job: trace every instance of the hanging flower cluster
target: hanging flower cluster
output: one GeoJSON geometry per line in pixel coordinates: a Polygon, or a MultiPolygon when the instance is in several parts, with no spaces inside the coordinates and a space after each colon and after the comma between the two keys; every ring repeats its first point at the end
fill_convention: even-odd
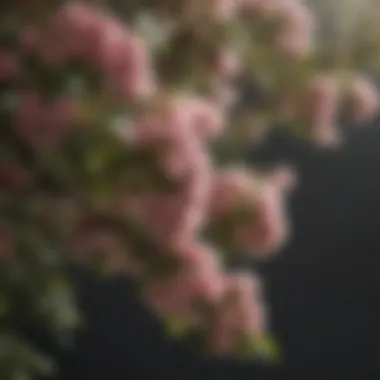
{"type": "MultiPolygon", "coordinates": [[[[343,110],[355,121],[363,122],[376,116],[380,99],[377,89],[366,76],[318,64],[316,24],[312,13],[302,0],[154,0],[139,2],[77,0],[40,2],[5,1],[0,8],[0,297],[6,307],[0,313],[5,327],[0,333],[7,337],[9,356],[15,355],[20,345],[9,333],[12,321],[26,315],[41,318],[53,329],[60,332],[71,328],[76,318],[61,266],[69,260],[101,265],[104,270],[129,274],[141,285],[143,297],[150,307],[172,326],[180,326],[181,335],[195,338],[213,353],[244,356],[262,352],[268,347],[268,314],[257,274],[230,272],[228,259],[241,255],[256,260],[271,257],[287,243],[291,230],[286,209],[287,196],[295,185],[295,174],[287,168],[278,168],[268,173],[257,172],[241,165],[219,167],[218,160],[229,161],[226,143],[232,142],[236,149],[242,149],[242,141],[233,138],[241,120],[249,121],[249,128],[256,128],[260,118],[260,132],[273,121],[284,120],[287,128],[299,122],[303,133],[322,146],[332,146],[342,141],[337,120],[343,110]],[[240,77],[257,79],[260,90],[269,99],[240,108],[238,81],[240,77]]],[[[0,357],[0,368],[10,380],[22,370],[41,370],[25,353],[16,369],[0,357]]]]}

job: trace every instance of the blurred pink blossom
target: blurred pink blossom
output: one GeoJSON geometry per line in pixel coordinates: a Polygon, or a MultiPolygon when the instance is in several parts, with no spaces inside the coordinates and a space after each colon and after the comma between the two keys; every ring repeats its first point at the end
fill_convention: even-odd
{"type": "Polygon", "coordinates": [[[311,123],[311,134],[315,143],[323,147],[333,147],[340,144],[341,140],[341,136],[336,123],[337,115],[339,107],[339,98],[340,90],[338,81],[335,77],[328,75],[316,75],[312,80],[308,88],[302,103],[300,106],[307,122],[311,123]]]}
{"type": "Polygon", "coordinates": [[[242,8],[247,11],[255,14],[262,17],[267,17],[272,15],[275,14],[278,9],[280,2],[280,0],[244,0],[243,3],[242,8]]]}
{"type": "Polygon", "coordinates": [[[215,20],[219,22],[224,22],[229,21],[237,16],[241,6],[242,0],[210,0],[206,2],[198,2],[190,0],[185,4],[187,5],[186,9],[187,15],[191,15],[195,21],[202,21],[205,16],[209,18],[210,21],[215,20]]]}
{"type": "Polygon", "coordinates": [[[112,56],[112,49],[109,49],[109,57],[103,54],[104,59],[109,61],[105,65],[106,80],[110,90],[120,97],[120,99],[125,100],[145,99],[152,95],[156,89],[154,72],[150,65],[150,58],[143,40],[132,34],[126,34],[119,45],[113,47],[114,51],[118,52],[117,55],[112,56]]]}
{"type": "Polygon", "coordinates": [[[252,223],[236,228],[235,233],[236,244],[242,251],[257,257],[266,257],[270,254],[277,253],[287,241],[290,235],[290,228],[287,217],[283,190],[271,181],[265,182],[258,187],[255,197],[254,211],[256,216],[252,223]]]}
{"type": "Polygon", "coordinates": [[[192,130],[195,131],[196,135],[203,140],[214,137],[220,134],[224,126],[224,116],[222,112],[222,109],[215,104],[205,99],[194,97],[185,97],[178,100],[178,106],[181,110],[181,112],[188,115],[192,130]]]}
{"type": "Polygon", "coordinates": [[[223,81],[218,81],[211,85],[209,97],[218,106],[225,110],[230,110],[237,102],[239,97],[239,93],[237,89],[233,86],[227,83],[223,83],[223,81]]]}
{"type": "Polygon", "coordinates": [[[290,0],[284,3],[280,11],[280,25],[277,38],[275,43],[278,51],[292,58],[304,57],[312,52],[313,44],[313,36],[315,28],[315,23],[313,15],[310,9],[303,3],[299,1],[290,1],[290,0]]]}
{"type": "Polygon", "coordinates": [[[32,52],[47,62],[61,64],[72,58],[81,60],[99,70],[103,74],[104,82],[109,91],[122,102],[138,100],[149,96],[155,91],[155,79],[148,52],[143,40],[136,36],[127,27],[97,10],[88,4],[72,1],[60,7],[45,29],[39,29],[34,26],[25,27],[20,34],[20,40],[23,47],[32,52]]]}
{"type": "Polygon", "coordinates": [[[244,0],[213,0],[215,5],[214,6],[214,14],[218,20],[229,20],[236,16],[240,10],[242,4],[244,0]]]}
{"type": "Polygon", "coordinates": [[[271,173],[270,177],[274,184],[276,184],[279,188],[283,190],[288,191],[294,190],[297,185],[297,176],[296,171],[292,168],[286,165],[284,165],[276,168],[273,173],[271,173]]]}
{"type": "Polygon", "coordinates": [[[192,316],[197,309],[199,302],[214,303],[219,301],[223,294],[224,286],[223,277],[219,263],[217,259],[217,252],[207,247],[195,242],[189,242],[187,246],[184,246],[178,253],[182,263],[177,273],[155,280],[148,286],[146,294],[148,302],[155,310],[168,315],[186,317],[192,316]]]}
{"type": "Polygon", "coordinates": [[[219,123],[219,118],[214,119],[213,109],[194,99],[175,98],[174,100],[165,101],[153,110],[138,117],[133,126],[133,133],[130,141],[138,146],[151,148],[156,150],[158,162],[163,173],[176,184],[176,189],[171,194],[143,196],[136,200],[139,217],[147,227],[159,241],[166,245],[171,245],[180,240],[190,238],[203,224],[207,211],[207,206],[210,193],[212,168],[206,151],[198,136],[210,127],[214,128],[215,124],[219,123]]]}
{"type": "Polygon", "coordinates": [[[23,187],[27,184],[28,180],[28,176],[26,172],[21,168],[17,165],[5,162],[0,162],[0,191],[13,191],[23,187]]]}
{"type": "Polygon", "coordinates": [[[242,0],[242,6],[243,10],[250,12],[260,17],[267,19],[281,15],[285,8],[290,7],[290,6],[295,7],[304,6],[303,0],[242,0]]]}
{"type": "Polygon", "coordinates": [[[220,49],[217,55],[213,74],[216,74],[220,79],[228,80],[234,78],[241,70],[241,60],[236,50],[226,47],[220,49]]]}
{"type": "Polygon", "coordinates": [[[157,161],[160,165],[160,169],[177,187],[170,194],[143,196],[135,201],[138,205],[138,213],[141,220],[159,241],[166,245],[170,245],[181,239],[186,239],[194,234],[203,224],[206,215],[211,183],[212,167],[206,150],[199,138],[198,128],[208,127],[214,123],[213,119],[207,120],[207,112],[203,115],[203,109],[192,108],[192,102],[181,100],[165,102],[156,108],[136,119],[133,127],[133,131],[130,142],[138,147],[149,147],[157,152],[157,161]]]}
{"type": "Polygon", "coordinates": [[[292,187],[293,178],[290,173],[280,172],[266,178],[251,175],[243,170],[230,170],[216,177],[210,199],[210,221],[211,225],[216,222],[222,217],[226,217],[240,211],[237,207],[243,207],[252,214],[252,218],[242,224],[238,223],[231,233],[236,246],[240,250],[258,257],[264,257],[279,250],[289,237],[289,226],[287,221],[285,192],[292,187]]]}
{"type": "Polygon", "coordinates": [[[140,208],[139,215],[144,224],[153,235],[162,243],[167,246],[171,246],[179,241],[189,239],[202,227],[207,215],[207,206],[210,193],[211,177],[210,168],[202,164],[198,167],[195,161],[194,166],[188,169],[186,176],[183,176],[174,193],[166,195],[144,196],[139,200],[140,204],[140,208]]]}
{"type": "Polygon", "coordinates": [[[256,338],[265,332],[267,323],[267,317],[265,307],[261,300],[258,290],[258,283],[257,279],[246,274],[235,274],[226,276],[225,301],[217,308],[215,316],[212,322],[209,338],[210,345],[214,352],[218,354],[229,354],[237,347],[242,337],[256,338]]]}
{"type": "Polygon", "coordinates": [[[97,49],[96,43],[106,24],[106,17],[95,11],[89,6],[77,1],[71,1],[59,8],[50,23],[50,27],[51,39],[57,43],[62,51],[69,55],[85,55],[91,53],[92,49],[97,49]]]}
{"type": "Polygon", "coordinates": [[[0,83],[3,82],[7,81],[12,80],[18,75],[20,70],[19,61],[16,55],[10,52],[4,51],[0,51],[0,83]]]}
{"type": "Polygon", "coordinates": [[[15,248],[16,243],[15,245],[14,235],[12,231],[9,226],[8,226],[1,222],[0,227],[0,261],[3,261],[4,259],[8,259],[12,254],[15,248]]]}
{"type": "Polygon", "coordinates": [[[379,110],[380,106],[380,94],[378,89],[372,80],[364,76],[356,76],[352,81],[349,87],[348,92],[348,99],[349,103],[350,111],[355,120],[362,121],[369,120],[376,116],[379,110]]]}
{"type": "Polygon", "coordinates": [[[305,34],[298,34],[294,32],[286,31],[279,35],[276,41],[276,48],[278,52],[287,57],[294,58],[300,58],[308,56],[312,51],[313,46],[311,38],[305,34]]]}
{"type": "Polygon", "coordinates": [[[160,162],[164,171],[172,178],[179,179],[184,173],[185,177],[191,170],[194,176],[196,168],[209,167],[207,154],[200,140],[219,134],[223,126],[224,119],[217,106],[204,100],[193,97],[178,97],[165,102],[151,111],[144,114],[136,119],[133,124],[131,136],[131,142],[140,146],[157,148],[160,162]]]}
{"type": "Polygon", "coordinates": [[[214,177],[209,209],[211,218],[218,218],[219,216],[229,212],[239,198],[249,193],[252,187],[252,177],[250,177],[246,170],[242,168],[237,168],[235,169],[228,169],[223,172],[218,174],[214,177]]]}

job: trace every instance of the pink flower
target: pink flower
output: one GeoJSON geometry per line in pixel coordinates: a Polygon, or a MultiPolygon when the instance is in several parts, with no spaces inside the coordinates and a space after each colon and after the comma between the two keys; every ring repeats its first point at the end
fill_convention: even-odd
{"type": "Polygon", "coordinates": [[[238,91],[235,87],[221,81],[221,82],[213,84],[210,90],[210,99],[218,106],[222,109],[227,110],[231,109],[236,103],[239,97],[238,91]]]}
{"type": "Polygon", "coordinates": [[[12,80],[19,74],[19,70],[20,70],[18,58],[13,54],[9,52],[4,51],[0,51],[0,83],[12,80]]]}
{"type": "Polygon", "coordinates": [[[196,233],[202,226],[206,216],[207,209],[207,205],[209,197],[210,185],[208,169],[196,169],[188,173],[188,175],[178,187],[174,194],[141,197],[140,202],[140,217],[144,224],[155,237],[166,246],[171,246],[179,241],[188,239],[196,233]]]}
{"type": "Polygon", "coordinates": [[[22,47],[46,61],[50,63],[60,64],[69,58],[82,56],[90,49],[94,49],[94,36],[97,36],[101,19],[100,15],[98,15],[87,6],[78,2],[73,1],[60,7],[43,29],[33,25],[25,26],[20,33],[20,42],[22,47]]]}
{"type": "Polygon", "coordinates": [[[252,275],[251,273],[240,272],[234,273],[227,276],[226,279],[227,292],[232,295],[237,299],[239,303],[244,303],[247,301],[254,299],[260,299],[262,292],[262,284],[260,278],[256,275],[252,275]]]}
{"type": "Polygon", "coordinates": [[[257,277],[246,274],[236,274],[228,277],[227,290],[231,295],[235,297],[231,306],[236,314],[235,318],[239,321],[237,328],[239,328],[241,333],[251,336],[259,336],[266,330],[267,324],[265,305],[262,303],[261,284],[257,277]]]}
{"type": "Polygon", "coordinates": [[[284,2],[280,12],[281,24],[282,30],[289,31],[301,32],[305,32],[309,35],[315,28],[315,20],[312,11],[303,2],[295,0],[289,0],[284,2]]]}
{"type": "Polygon", "coordinates": [[[242,8],[245,11],[263,18],[268,19],[276,17],[281,14],[284,9],[289,6],[299,6],[301,2],[300,0],[243,0],[242,8]]]}
{"type": "Polygon", "coordinates": [[[30,53],[32,51],[36,50],[39,46],[42,37],[40,31],[36,26],[32,25],[24,25],[20,30],[18,38],[19,38],[19,42],[22,48],[26,50],[30,53]]]}
{"type": "Polygon", "coordinates": [[[292,58],[300,58],[308,56],[311,52],[313,47],[311,38],[305,34],[300,34],[293,32],[284,32],[279,35],[276,41],[276,48],[278,52],[285,56],[292,58]]]}
{"type": "Polygon", "coordinates": [[[145,43],[124,26],[113,19],[98,11],[90,5],[83,4],[74,1],[64,5],[56,12],[45,29],[39,29],[33,26],[24,28],[20,35],[20,39],[23,47],[34,53],[42,59],[51,63],[65,63],[67,59],[74,58],[79,59],[97,69],[103,74],[105,87],[120,101],[135,101],[149,96],[155,91],[155,79],[148,52],[145,43]]]}
{"type": "Polygon", "coordinates": [[[210,225],[217,228],[219,219],[238,218],[241,212],[250,212],[252,217],[247,220],[242,216],[242,220],[238,219],[231,231],[231,237],[237,249],[259,257],[264,257],[277,251],[286,242],[289,235],[289,226],[287,222],[285,206],[284,191],[291,187],[291,180],[286,173],[277,173],[268,178],[251,177],[244,171],[239,172],[230,170],[216,178],[212,194],[210,198],[210,225]]]}
{"type": "Polygon", "coordinates": [[[131,142],[140,146],[151,147],[155,146],[160,149],[161,155],[160,160],[166,171],[173,174],[183,172],[188,167],[193,165],[192,161],[194,156],[200,158],[205,155],[200,141],[218,134],[222,129],[224,119],[218,107],[213,104],[198,98],[180,96],[175,98],[165,100],[152,110],[137,118],[133,124],[132,131],[131,142]]]}
{"type": "Polygon", "coordinates": [[[263,17],[269,16],[274,14],[278,8],[279,2],[281,1],[277,0],[245,0],[242,5],[243,9],[249,12],[251,12],[260,16],[265,16],[263,17]]]}
{"type": "Polygon", "coordinates": [[[235,169],[229,169],[215,176],[213,184],[210,207],[210,216],[214,219],[230,211],[239,200],[243,196],[250,193],[253,185],[252,178],[247,171],[242,168],[235,169]]]}
{"type": "Polygon", "coordinates": [[[64,7],[58,15],[54,27],[57,31],[57,39],[63,39],[64,44],[68,46],[68,50],[79,55],[93,66],[102,70],[105,77],[105,82],[113,93],[123,100],[132,100],[147,97],[155,90],[153,72],[150,66],[150,58],[144,42],[123,25],[85,6],[75,4],[64,7]]]}
{"type": "Polygon", "coordinates": [[[338,128],[337,124],[325,124],[317,126],[312,133],[312,139],[316,145],[322,148],[330,149],[332,148],[336,148],[342,145],[343,138],[341,133],[338,128]]]}
{"type": "Polygon", "coordinates": [[[209,339],[210,345],[214,352],[220,354],[230,354],[237,348],[241,338],[249,336],[253,338],[259,336],[266,330],[267,320],[266,311],[259,295],[258,284],[257,279],[246,274],[226,275],[225,301],[221,303],[216,310],[216,314],[213,320],[209,334],[209,339]]]}
{"type": "Polygon", "coordinates": [[[361,76],[356,76],[352,81],[348,90],[348,94],[347,95],[351,112],[355,120],[363,121],[365,120],[372,119],[376,115],[379,110],[380,102],[380,95],[378,90],[375,84],[368,78],[361,76]]]}
{"type": "Polygon", "coordinates": [[[240,72],[241,68],[241,62],[237,53],[237,52],[231,49],[225,48],[220,51],[218,55],[217,60],[216,71],[221,77],[225,79],[229,79],[234,77],[240,72]]]}
{"type": "MultiPolygon", "coordinates": [[[[20,29],[19,36],[19,42],[22,49],[28,53],[46,62],[54,65],[62,63],[69,57],[70,53],[66,47],[66,43],[57,40],[53,32],[43,30],[34,25],[27,25],[20,29]]],[[[76,42],[79,40],[73,40],[76,42]]]]}
{"type": "Polygon", "coordinates": [[[203,224],[207,211],[208,200],[210,195],[212,167],[207,153],[199,135],[211,130],[220,120],[213,112],[213,108],[194,99],[180,98],[164,100],[157,107],[137,118],[132,126],[133,132],[129,142],[137,147],[148,148],[156,152],[159,168],[165,176],[175,184],[175,190],[170,194],[143,196],[138,201],[140,218],[150,231],[165,245],[171,245],[178,241],[193,235],[203,224]]]}
{"type": "Polygon", "coordinates": [[[51,39],[60,46],[61,50],[65,53],[76,56],[85,54],[91,51],[97,47],[94,43],[99,36],[99,33],[103,28],[105,17],[95,11],[88,6],[79,2],[73,1],[62,6],[53,17],[50,24],[51,39]]]}
{"type": "Polygon", "coordinates": [[[223,118],[218,107],[213,104],[197,98],[187,97],[177,97],[177,98],[166,100],[155,109],[137,118],[133,124],[132,143],[142,146],[157,147],[160,149],[160,160],[165,171],[171,176],[178,177],[182,172],[187,171],[189,167],[197,166],[199,162],[206,162],[203,148],[199,141],[219,133],[223,126],[223,118]]]}
{"type": "MultiPolygon", "coordinates": [[[[107,82],[110,89],[113,92],[123,100],[130,100],[143,99],[147,98],[153,94],[156,88],[154,72],[151,66],[150,58],[144,42],[136,36],[131,34],[124,36],[124,40],[119,45],[113,48],[119,53],[113,57],[110,55],[111,60],[106,65],[106,70],[107,82]]],[[[112,54],[110,49],[109,54],[112,54]]]]}
{"type": "Polygon", "coordinates": [[[214,14],[217,19],[220,20],[224,21],[225,20],[229,20],[235,17],[238,13],[240,11],[243,0],[214,0],[214,14]]]}
{"type": "Polygon", "coordinates": [[[218,302],[223,293],[224,285],[222,273],[215,252],[210,248],[194,242],[189,242],[187,246],[183,246],[178,252],[182,265],[177,273],[171,276],[155,280],[149,284],[146,292],[148,303],[156,310],[163,314],[168,314],[173,316],[190,317],[190,318],[198,313],[197,307],[200,302],[213,303],[218,302]]]}
{"type": "Polygon", "coordinates": [[[256,219],[247,225],[236,228],[235,233],[236,244],[242,251],[260,258],[266,257],[270,254],[276,253],[286,242],[290,236],[290,231],[285,208],[285,201],[282,192],[275,183],[264,182],[257,190],[254,208],[256,219]]]}
{"type": "Polygon", "coordinates": [[[304,57],[312,52],[313,42],[313,33],[315,28],[313,15],[309,8],[299,1],[289,1],[283,5],[280,11],[280,27],[276,41],[276,46],[279,52],[292,58],[304,57]]]}
{"type": "Polygon", "coordinates": [[[28,178],[27,174],[17,165],[11,164],[12,163],[0,162],[0,191],[13,191],[19,189],[23,187],[27,184],[28,178]]]}
{"type": "Polygon", "coordinates": [[[178,106],[182,111],[184,113],[188,114],[192,130],[194,130],[197,136],[203,140],[214,137],[221,133],[224,126],[224,116],[221,111],[221,110],[217,105],[202,98],[190,97],[179,99],[178,106]]]}
{"type": "Polygon", "coordinates": [[[242,0],[212,0],[207,2],[196,2],[189,0],[186,4],[186,10],[187,16],[191,16],[194,21],[202,21],[206,17],[213,21],[224,22],[229,21],[237,16],[241,6],[242,0]]]}
{"type": "Polygon", "coordinates": [[[194,292],[201,294],[203,298],[209,302],[216,303],[221,297],[225,287],[222,273],[222,269],[220,253],[218,252],[212,247],[203,243],[192,241],[182,241],[178,247],[177,254],[181,262],[184,269],[194,282],[194,292]]]}
{"type": "Polygon", "coordinates": [[[339,86],[336,78],[328,75],[317,75],[311,82],[305,95],[303,102],[300,106],[303,110],[304,116],[307,121],[311,123],[311,134],[314,141],[319,145],[326,147],[332,147],[341,143],[341,137],[339,131],[336,125],[336,121],[339,103],[339,86]]]}
{"type": "Polygon", "coordinates": [[[237,335],[233,329],[229,327],[231,325],[229,315],[223,314],[214,319],[213,324],[210,330],[208,338],[210,348],[214,354],[219,355],[227,355],[232,354],[237,347],[238,342],[237,339],[237,335]]]}
{"type": "Polygon", "coordinates": [[[13,252],[15,248],[15,243],[14,236],[10,228],[4,224],[2,224],[4,223],[0,224],[0,260],[2,261],[9,258],[13,252]]]}
{"type": "Polygon", "coordinates": [[[189,120],[186,114],[182,113],[180,108],[177,105],[170,101],[168,102],[164,101],[162,105],[158,105],[157,108],[147,112],[136,119],[132,127],[133,133],[133,143],[142,146],[151,146],[154,144],[167,144],[166,147],[173,146],[180,142],[184,142],[190,134],[189,120]]]}
{"type": "Polygon", "coordinates": [[[277,185],[279,189],[286,191],[290,191],[294,189],[297,185],[297,176],[295,170],[288,166],[280,166],[275,169],[273,173],[271,173],[270,178],[271,181],[273,181],[273,184],[277,185]]]}
{"type": "Polygon", "coordinates": [[[36,147],[56,147],[68,133],[72,125],[75,121],[76,113],[75,103],[69,99],[63,98],[58,98],[48,102],[41,99],[37,93],[31,92],[27,92],[20,95],[16,119],[16,128],[21,137],[36,147]]]}

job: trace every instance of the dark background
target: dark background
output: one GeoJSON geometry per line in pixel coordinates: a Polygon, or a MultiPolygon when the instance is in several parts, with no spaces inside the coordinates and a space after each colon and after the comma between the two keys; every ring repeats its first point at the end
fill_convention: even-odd
{"type": "Polygon", "coordinates": [[[375,126],[354,132],[346,145],[340,152],[319,151],[307,145],[290,140],[278,133],[272,136],[261,151],[253,151],[251,159],[269,161],[285,160],[296,166],[300,174],[300,184],[290,203],[295,233],[291,243],[275,260],[262,266],[261,270],[265,275],[268,298],[273,310],[273,328],[285,351],[285,364],[279,368],[272,369],[257,364],[222,361],[202,358],[181,344],[166,339],[157,321],[144,310],[138,300],[131,284],[124,278],[97,280],[87,273],[74,271],[78,287],[79,302],[88,319],[88,329],[78,335],[77,349],[73,352],[51,351],[55,353],[62,368],[62,380],[181,379],[228,380],[301,378],[307,380],[316,378],[380,380],[380,365],[378,359],[380,352],[380,308],[379,304],[380,286],[380,129],[375,126]]]}

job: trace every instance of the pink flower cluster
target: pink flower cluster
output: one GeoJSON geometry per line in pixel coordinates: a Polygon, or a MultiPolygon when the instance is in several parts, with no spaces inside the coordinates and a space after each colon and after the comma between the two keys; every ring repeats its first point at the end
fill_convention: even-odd
{"type": "Polygon", "coordinates": [[[8,226],[3,223],[0,223],[0,262],[10,257],[10,256],[13,252],[15,248],[15,244],[14,237],[12,231],[8,226]]]}
{"type": "Polygon", "coordinates": [[[191,327],[208,327],[207,339],[213,351],[218,354],[226,354],[233,353],[242,338],[256,338],[260,336],[266,331],[267,319],[266,310],[262,300],[261,291],[261,284],[258,278],[245,273],[237,274],[225,274],[217,258],[217,252],[207,246],[197,243],[189,243],[185,248],[177,252],[182,260],[181,269],[171,276],[150,280],[145,289],[145,296],[149,305],[163,316],[182,321],[191,327]],[[202,308],[206,304],[213,318],[205,323],[202,317],[202,308]]]}
{"type": "Polygon", "coordinates": [[[50,21],[45,30],[30,26],[25,27],[21,32],[20,39],[21,46],[51,64],[63,64],[69,59],[79,59],[99,70],[104,77],[106,87],[122,100],[135,100],[151,95],[155,88],[153,71],[150,65],[150,58],[143,41],[125,26],[119,23],[113,18],[93,9],[90,5],[85,5],[74,0],[61,7],[50,21]]]}
{"type": "Polygon", "coordinates": [[[26,186],[28,182],[28,176],[22,168],[17,165],[6,162],[0,162],[0,192],[16,191],[26,186]]]}
{"type": "Polygon", "coordinates": [[[76,103],[69,98],[62,97],[48,101],[43,99],[35,92],[25,92],[20,94],[19,98],[15,123],[16,129],[21,138],[37,148],[55,148],[70,131],[76,120],[76,103]]]}
{"type": "Polygon", "coordinates": [[[176,191],[170,194],[145,196],[140,197],[134,202],[139,204],[138,208],[140,217],[159,240],[170,245],[179,240],[191,237],[202,225],[205,218],[211,183],[212,167],[204,145],[206,139],[220,132],[223,119],[217,109],[211,104],[195,98],[186,98],[180,97],[166,100],[159,104],[157,108],[138,118],[134,123],[132,137],[132,142],[138,146],[151,148],[157,152],[159,163],[163,172],[176,183],[176,191]]]}
{"type": "Polygon", "coordinates": [[[323,147],[333,147],[341,143],[342,137],[337,124],[337,119],[342,105],[346,106],[349,115],[356,121],[368,121],[374,118],[379,111],[380,107],[380,94],[375,84],[369,78],[358,75],[353,77],[348,83],[345,92],[343,87],[336,76],[332,74],[317,74],[310,81],[305,91],[301,93],[300,101],[296,106],[301,117],[305,119],[310,124],[312,139],[319,145],[323,147]]]}
{"type": "Polygon", "coordinates": [[[279,20],[279,27],[275,39],[275,48],[282,54],[291,58],[295,58],[307,56],[311,53],[313,45],[313,38],[315,27],[315,21],[311,11],[305,2],[301,0],[242,0],[242,8],[249,14],[253,14],[265,20],[279,20]]]}
{"type": "Polygon", "coordinates": [[[357,75],[350,82],[346,96],[347,96],[347,103],[353,118],[357,121],[366,121],[372,119],[376,116],[379,111],[380,107],[380,94],[378,89],[374,83],[368,78],[364,76],[357,75]]]}
{"type": "Polygon", "coordinates": [[[0,84],[4,82],[7,82],[14,79],[14,78],[18,76],[20,70],[20,66],[19,61],[16,55],[13,53],[6,51],[0,51],[0,84]]]}
{"type": "Polygon", "coordinates": [[[244,171],[227,170],[218,175],[215,179],[210,204],[210,224],[217,223],[222,219],[233,217],[236,213],[241,214],[243,219],[241,223],[236,223],[231,232],[234,244],[238,249],[258,257],[265,256],[278,250],[286,241],[289,235],[289,228],[286,216],[285,203],[286,192],[291,188],[294,182],[293,174],[288,171],[280,171],[273,175],[266,178],[254,178],[244,171]],[[247,222],[243,216],[248,212],[251,216],[247,222]]]}
{"type": "Polygon", "coordinates": [[[216,136],[222,131],[224,124],[224,119],[220,108],[216,105],[202,98],[191,96],[177,96],[165,97],[164,94],[151,111],[136,120],[134,127],[134,141],[138,144],[150,144],[163,143],[173,146],[179,144],[186,145],[192,142],[203,140],[216,136]]]}
{"type": "MultiPolygon", "coordinates": [[[[212,325],[208,325],[210,345],[218,352],[225,353],[236,348],[242,336],[257,337],[266,330],[266,311],[261,298],[257,279],[246,275],[228,275],[221,264],[221,253],[199,240],[199,234],[230,218],[243,217],[229,231],[235,249],[257,257],[266,257],[283,246],[290,234],[285,205],[286,194],[295,185],[292,171],[280,170],[265,176],[250,174],[245,170],[233,169],[215,173],[206,145],[224,129],[226,98],[218,94],[213,101],[191,95],[177,95],[158,94],[157,83],[147,48],[135,32],[99,10],[94,4],[72,1],[64,3],[44,27],[25,26],[20,35],[20,46],[24,51],[37,57],[52,67],[60,69],[69,63],[78,61],[99,71],[107,97],[110,93],[124,106],[138,100],[150,98],[143,106],[151,106],[132,120],[132,125],[126,135],[126,148],[154,152],[158,169],[175,185],[173,191],[163,194],[154,188],[148,193],[134,195],[126,194],[123,212],[142,224],[153,239],[168,254],[164,259],[174,260],[179,265],[177,271],[163,277],[154,277],[147,283],[145,295],[152,308],[165,316],[182,318],[190,323],[205,323],[203,312],[212,308],[212,325]]],[[[75,100],[62,94],[45,99],[35,91],[24,91],[19,94],[16,107],[15,128],[20,137],[36,148],[56,148],[78,122],[79,114],[75,100]]],[[[191,11],[201,14],[210,14],[218,21],[226,21],[239,12],[248,9],[262,16],[279,17],[280,29],[277,46],[281,52],[293,56],[304,55],[312,29],[312,21],[307,10],[298,2],[250,0],[216,0],[211,2],[192,1],[191,11]]],[[[149,264],[132,260],[133,253],[128,250],[113,232],[85,222],[74,236],[77,260],[87,261],[94,251],[106,252],[111,267],[139,277],[149,264]]],[[[236,51],[224,45],[214,61],[218,88],[228,89],[228,83],[240,72],[242,66],[236,51]]],[[[319,110],[309,109],[316,130],[325,130],[333,115],[332,100],[327,86],[315,89],[316,95],[310,103],[319,110]]],[[[16,57],[0,53],[0,82],[17,76],[19,68],[16,57]]],[[[140,175],[151,175],[138,168],[140,175]]]]}
{"type": "Polygon", "coordinates": [[[314,30],[315,28],[313,15],[309,8],[302,2],[298,0],[287,0],[280,11],[280,27],[275,44],[278,51],[289,57],[303,57],[307,56],[312,52],[313,44],[314,30]]]}
{"type": "Polygon", "coordinates": [[[199,306],[205,303],[210,304],[215,304],[219,302],[224,292],[223,269],[218,259],[218,253],[213,248],[197,242],[189,242],[178,247],[176,253],[180,261],[180,267],[178,271],[172,275],[152,280],[148,285],[146,289],[146,296],[150,305],[164,315],[188,320],[193,323],[199,323],[199,306]]]}
{"type": "Polygon", "coordinates": [[[209,343],[213,351],[219,354],[231,354],[242,339],[257,338],[261,336],[267,329],[267,317],[266,308],[262,300],[260,289],[260,283],[256,277],[242,273],[242,274],[225,275],[225,288],[222,300],[216,310],[209,337],[209,343]]]}
{"type": "Polygon", "coordinates": [[[341,138],[336,121],[339,109],[340,89],[338,81],[334,76],[327,74],[323,74],[313,77],[304,95],[304,99],[299,106],[306,120],[311,123],[311,132],[313,140],[319,145],[325,147],[331,147],[335,146],[341,142],[341,138]]]}
{"type": "Polygon", "coordinates": [[[232,231],[237,250],[245,250],[258,256],[265,256],[279,248],[285,241],[289,233],[284,204],[286,192],[294,186],[294,175],[289,169],[280,169],[264,177],[253,176],[244,170],[231,170],[216,175],[207,153],[206,141],[221,132],[223,116],[215,105],[201,98],[179,96],[167,98],[163,96],[150,110],[137,117],[132,125],[132,133],[127,133],[130,143],[136,147],[155,149],[163,172],[178,185],[170,194],[139,195],[126,198],[125,211],[140,221],[162,247],[167,248],[167,259],[173,259],[180,266],[173,273],[151,278],[146,285],[145,296],[149,305],[162,316],[181,320],[188,327],[210,326],[208,341],[215,352],[226,353],[237,348],[240,339],[244,337],[256,337],[265,331],[266,312],[256,288],[256,282],[248,276],[231,276],[225,273],[219,252],[198,239],[198,233],[208,226],[234,213],[237,206],[243,204],[251,208],[253,213],[259,215],[249,224],[242,224],[232,231]],[[212,322],[204,313],[204,306],[213,313],[212,322]]]}

